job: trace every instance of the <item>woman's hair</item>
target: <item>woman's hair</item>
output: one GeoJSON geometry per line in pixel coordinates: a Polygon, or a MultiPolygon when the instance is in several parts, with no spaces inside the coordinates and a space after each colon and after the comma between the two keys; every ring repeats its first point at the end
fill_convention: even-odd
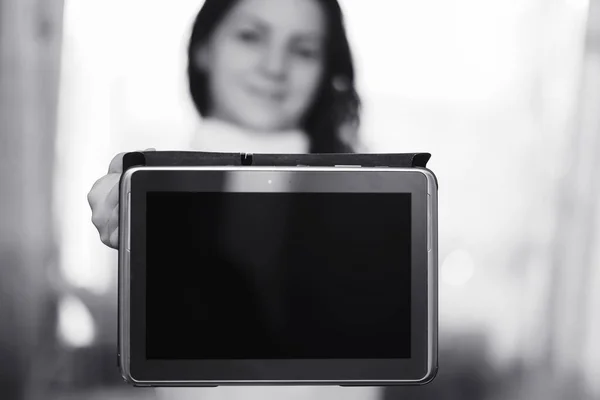
{"type": "MultiPolygon", "coordinates": [[[[351,145],[342,140],[342,130],[349,128],[351,132],[355,132],[359,122],[360,100],[355,88],[355,78],[352,56],[345,30],[342,12],[337,0],[316,0],[321,5],[326,17],[327,35],[325,67],[322,81],[312,104],[307,111],[302,127],[309,136],[311,143],[310,152],[315,153],[352,152],[351,145]]],[[[206,116],[211,101],[206,74],[194,64],[194,54],[198,47],[206,42],[226,15],[239,0],[206,0],[194,22],[188,49],[188,73],[190,93],[196,108],[201,115],[206,116]]]]}

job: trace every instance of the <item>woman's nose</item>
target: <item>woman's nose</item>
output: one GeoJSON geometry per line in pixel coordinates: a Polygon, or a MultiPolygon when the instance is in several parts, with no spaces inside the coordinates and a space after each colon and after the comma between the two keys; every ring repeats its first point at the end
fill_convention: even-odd
{"type": "Polygon", "coordinates": [[[270,46],[266,50],[262,65],[262,70],[265,75],[269,78],[275,80],[281,80],[285,79],[287,71],[287,56],[286,51],[278,46],[270,46]]]}

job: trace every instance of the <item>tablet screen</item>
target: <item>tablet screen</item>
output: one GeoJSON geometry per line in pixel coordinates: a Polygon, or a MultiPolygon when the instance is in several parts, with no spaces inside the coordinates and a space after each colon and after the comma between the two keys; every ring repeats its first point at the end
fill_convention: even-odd
{"type": "Polygon", "coordinates": [[[279,193],[148,192],[146,200],[147,273],[146,278],[146,357],[150,359],[365,359],[411,358],[411,193],[279,193]]]}

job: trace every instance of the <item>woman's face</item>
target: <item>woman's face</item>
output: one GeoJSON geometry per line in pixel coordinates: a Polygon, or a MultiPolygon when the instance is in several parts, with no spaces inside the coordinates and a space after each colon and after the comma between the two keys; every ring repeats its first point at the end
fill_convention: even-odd
{"type": "Polygon", "coordinates": [[[326,24],[324,12],[317,0],[240,0],[231,10],[213,34],[206,46],[197,50],[196,57],[197,66],[205,71],[208,76],[211,105],[210,116],[225,120],[253,130],[270,131],[298,128],[306,111],[314,101],[324,71],[326,24]]]}

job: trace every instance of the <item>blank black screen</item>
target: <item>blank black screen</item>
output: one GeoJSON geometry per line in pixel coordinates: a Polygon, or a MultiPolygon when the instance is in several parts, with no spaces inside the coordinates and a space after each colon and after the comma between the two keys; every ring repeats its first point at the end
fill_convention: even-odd
{"type": "Polygon", "coordinates": [[[147,213],[146,224],[146,355],[148,359],[344,359],[411,358],[411,195],[407,193],[267,193],[148,192],[146,200],[147,213]]]}

